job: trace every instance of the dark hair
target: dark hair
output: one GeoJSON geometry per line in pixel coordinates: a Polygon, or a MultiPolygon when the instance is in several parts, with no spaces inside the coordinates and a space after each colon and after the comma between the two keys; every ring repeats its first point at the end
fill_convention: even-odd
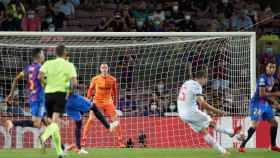
{"type": "Polygon", "coordinates": [[[276,59],[274,58],[270,59],[266,64],[266,66],[269,64],[276,64],[276,59]]]}
{"type": "Polygon", "coordinates": [[[200,79],[201,78],[207,78],[208,76],[208,74],[206,70],[201,70],[194,73],[194,78],[200,79]]]}
{"type": "Polygon", "coordinates": [[[40,54],[42,49],[40,48],[36,48],[32,50],[32,57],[33,59],[37,58],[39,54],[40,54]]]}
{"type": "Polygon", "coordinates": [[[60,45],[56,47],[56,51],[55,51],[57,56],[60,57],[62,57],[64,55],[65,51],[65,49],[66,49],[64,45],[60,45]]]}

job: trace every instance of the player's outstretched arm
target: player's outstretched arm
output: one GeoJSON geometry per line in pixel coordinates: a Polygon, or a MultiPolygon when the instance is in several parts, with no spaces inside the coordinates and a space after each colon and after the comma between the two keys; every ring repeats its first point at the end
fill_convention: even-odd
{"type": "Polygon", "coordinates": [[[207,102],[204,98],[203,96],[197,96],[197,99],[196,99],[199,105],[203,107],[201,108],[204,108],[215,113],[216,114],[221,115],[225,115],[226,113],[222,111],[221,111],[218,109],[214,107],[207,103],[207,102]]]}
{"type": "Polygon", "coordinates": [[[24,77],[24,72],[20,72],[14,79],[12,84],[10,92],[7,98],[8,102],[10,102],[11,101],[14,94],[15,89],[18,82],[19,81],[23,79],[24,77]]]}

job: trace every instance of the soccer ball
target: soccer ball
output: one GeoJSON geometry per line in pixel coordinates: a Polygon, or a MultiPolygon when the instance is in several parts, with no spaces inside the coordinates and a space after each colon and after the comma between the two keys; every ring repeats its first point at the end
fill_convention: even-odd
{"type": "Polygon", "coordinates": [[[245,135],[244,131],[242,131],[236,135],[236,139],[239,141],[244,141],[246,138],[246,133],[245,135]]]}

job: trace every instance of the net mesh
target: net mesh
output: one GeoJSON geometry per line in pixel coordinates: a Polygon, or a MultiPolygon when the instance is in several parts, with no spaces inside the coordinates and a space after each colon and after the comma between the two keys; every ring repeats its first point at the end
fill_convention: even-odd
{"type": "MultiPolygon", "coordinates": [[[[176,37],[172,36],[156,37],[114,37],[74,36],[69,35],[65,36],[0,36],[0,80],[4,98],[9,92],[12,80],[23,68],[27,64],[31,64],[31,51],[35,48],[43,48],[47,59],[53,59],[55,46],[61,44],[65,44],[70,55],[70,60],[77,68],[79,84],[81,85],[80,94],[85,96],[92,77],[99,73],[99,65],[104,62],[108,62],[110,69],[110,73],[117,78],[118,82],[119,98],[119,104],[117,108],[121,113],[120,119],[124,138],[124,142],[131,138],[138,144],[139,135],[143,132],[146,136],[148,146],[157,147],[196,147],[205,145],[204,141],[187,126],[180,121],[177,116],[177,109],[176,105],[178,90],[184,81],[191,78],[193,73],[202,69],[207,68],[209,77],[209,81],[204,90],[208,102],[216,107],[225,111],[229,112],[231,116],[242,116],[247,115],[248,111],[247,107],[251,92],[250,87],[250,36],[200,36],[176,37]]],[[[1,110],[1,119],[17,119],[30,118],[30,112],[25,90],[25,82],[21,81],[17,87],[17,92],[15,98],[19,101],[13,105],[6,105],[4,102],[1,110]]],[[[88,142],[88,146],[109,147],[114,146],[116,142],[112,135],[109,133],[96,121],[88,142]]],[[[63,126],[62,133],[65,142],[69,142],[73,141],[73,136],[74,126],[71,122],[63,126]]],[[[33,138],[26,136],[23,141],[26,147],[33,143],[33,138]]],[[[13,131],[12,137],[18,138],[16,131],[13,131]]]]}

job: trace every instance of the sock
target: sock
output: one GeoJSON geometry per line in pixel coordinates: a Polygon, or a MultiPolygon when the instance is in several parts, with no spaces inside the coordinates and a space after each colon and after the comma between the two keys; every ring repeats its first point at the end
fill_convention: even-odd
{"type": "Polygon", "coordinates": [[[234,132],[234,130],[233,129],[229,129],[223,128],[218,125],[217,124],[215,128],[217,132],[223,133],[230,136],[233,136],[234,132]]]}
{"type": "Polygon", "coordinates": [[[110,127],[110,125],[104,116],[100,111],[99,109],[98,111],[98,109],[94,103],[92,103],[92,105],[91,109],[94,113],[97,119],[103,124],[106,129],[109,129],[110,127]]]}
{"type": "Polygon", "coordinates": [[[227,151],[221,146],[220,146],[210,134],[205,134],[204,137],[205,141],[214,148],[221,152],[221,153],[225,153],[227,151]]]}
{"type": "Polygon", "coordinates": [[[13,125],[15,126],[28,127],[33,127],[33,121],[31,120],[23,120],[19,121],[13,121],[13,125]]]}
{"type": "Polygon", "coordinates": [[[115,133],[117,137],[117,140],[119,145],[123,145],[122,131],[120,126],[119,125],[116,129],[115,133]]]}
{"type": "Polygon", "coordinates": [[[82,142],[82,144],[80,145],[84,146],[86,142],[86,140],[88,137],[91,126],[92,128],[93,123],[93,119],[91,119],[89,118],[86,123],[83,131],[82,142]]]}
{"type": "Polygon", "coordinates": [[[276,146],[277,131],[278,126],[279,125],[274,126],[271,126],[270,130],[271,142],[271,146],[276,146]]]}
{"type": "Polygon", "coordinates": [[[245,147],[247,142],[248,142],[254,133],[256,129],[254,127],[250,127],[248,130],[248,134],[246,139],[241,143],[240,147],[245,147]]]}
{"type": "Polygon", "coordinates": [[[61,144],[61,140],[60,131],[58,126],[55,122],[55,125],[53,125],[54,130],[51,136],[52,136],[53,143],[54,143],[57,154],[58,155],[63,155],[63,152],[61,144]]]}
{"type": "Polygon", "coordinates": [[[81,149],[81,133],[82,125],[82,121],[80,120],[81,121],[76,121],[75,135],[76,141],[76,145],[78,149],[81,149]]]}
{"type": "Polygon", "coordinates": [[[47,126],[45,130],[41,136],[42,141],[44,142],[53,134],[56,129],[55,129],[57,125],[56,123],[51,123],[51,124],[47,126]]]}

